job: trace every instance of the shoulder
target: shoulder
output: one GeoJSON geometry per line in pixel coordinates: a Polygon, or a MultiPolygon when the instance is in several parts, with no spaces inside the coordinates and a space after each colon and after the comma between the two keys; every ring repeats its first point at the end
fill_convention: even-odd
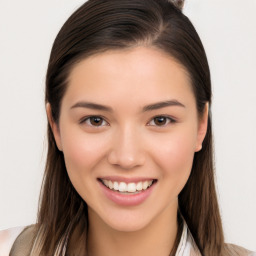
{"type": "MultiPolygon", "coordinates": [[[[237,245],[231,244],[225,244],[223,253],[221,254],[224,256],[256,256],[256,252],[253,252],[237,245]]],[[[194,240],[192,235],[188,228],[188,230],[185,240],[186,238],[186,243],[184,244],[184,248],[183,253],[176,255],[180,255],[184,256],[186,255],[195,256],[202,256],[194,240]]]]}
{"type": "Polygon", "coordinates": [[[1,230],[0,233],[0,256],[8,256],[12,247],[13,244],[16,239],[25,228],[26,227],[17,227],[8,229],[4,230],[1,230]]]}
{"type": "Polygon", "coordinates": [[[24,248],[26,245],[26,249],[28,244],[31,244],[30,241],[32,242],[35,228],[34,229],[35,224],[30,226],[25,226],[12,228],[0,231],[0,256],[4,256],[15,255],[17,254],[12,254],[13,251],[15,251],[15,246],[16,248],[18,244],[19,245],[19,249],[23,245],[24,248]]]}
{"type": "Polygon", "coordinates": [[[253,252],[246,249],[237,245],[231,244],[226,244],[225,246],[225,250],[227,253],[227,255],[238,256],[256,256],[256,252],[253,252]]]}

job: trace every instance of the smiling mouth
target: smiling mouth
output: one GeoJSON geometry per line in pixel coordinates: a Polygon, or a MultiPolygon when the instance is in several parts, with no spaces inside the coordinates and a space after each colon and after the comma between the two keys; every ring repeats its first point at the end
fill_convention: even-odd
{"type": "Polygon", "coordinates": [[[150,188],[153,184],[157,182],[158,181],[154,179],[145,181],[133,182],[128,183],[124,182],[113,181],[105,179],[98,179],[104,186],[111,190],[124,194],[135,194],[140,193],[150,188]]]}

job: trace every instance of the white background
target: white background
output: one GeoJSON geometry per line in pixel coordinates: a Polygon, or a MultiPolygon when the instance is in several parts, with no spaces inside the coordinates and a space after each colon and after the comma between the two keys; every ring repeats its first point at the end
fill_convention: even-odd
{"type": "MultiPolygon", "coordinates": [[[[210,65],[212,76],[214,98],[212,107],[215,138],[217,186],[226,237],[227,242],[235,243],[256,251],[256,77],[256,0],[187,0],[184,12],[192,21],[200,35],[206,49],[210,65]]],[[[46,119],[44,109],[44,83],[47,64],[52,43],[59,29],[72,12],[85,1],[79,0],[46,0],[42,1],[26,0],[0,0],[0,229],[34,223],[36,219],[37,204],[44,164],[46,149],[45,150],[46,119]]]]}

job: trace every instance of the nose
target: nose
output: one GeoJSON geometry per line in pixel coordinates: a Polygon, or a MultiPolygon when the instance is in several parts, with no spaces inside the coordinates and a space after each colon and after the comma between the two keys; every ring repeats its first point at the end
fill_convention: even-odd
{"type": "Polygon", "coordinates": [[[135,130],[131,128],[126,128],[128,129],[123,129],[122,131],[118,131],[114,134],[110,151],[108,155],[108,162],[112,165],[114,165],[126,170],[134,168],[143,165],[145,161],[145,152],[143,149],[143,142],[139,135],[139,133],[135,130]]]}

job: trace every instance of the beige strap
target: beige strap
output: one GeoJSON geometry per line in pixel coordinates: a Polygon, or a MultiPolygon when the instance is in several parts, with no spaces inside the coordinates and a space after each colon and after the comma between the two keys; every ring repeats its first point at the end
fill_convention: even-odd
{"type": "Polygon", "coordinates": [[[18,236],[13,245],[9,256],[29,256],[32,246],[35,235],[35,226],[33,225],[31,226],[29,226],[23,230],[21,234],[18,236]]]}
{"type": "Polygon", "coordinates": [[[0,256],[9,256],[10,251],[14,242],[19,235],[24,229],[26,227],[22,226],[24,227],[20,227],[10,228],[5,230],[1,230],[0,233],[0,256]]]}

